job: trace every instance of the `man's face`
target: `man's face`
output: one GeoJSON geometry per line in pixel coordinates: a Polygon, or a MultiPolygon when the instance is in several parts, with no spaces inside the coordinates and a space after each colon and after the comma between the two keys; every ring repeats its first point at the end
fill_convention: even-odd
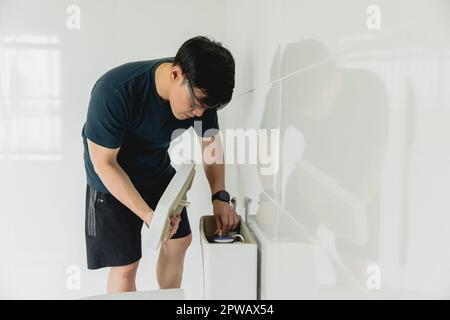
{"type": "Polygon", "coordinates": [[[206,108],[200,105],[198,99],[203,98],[204,94],[202,91],[197,88],[192,88],[186,76],[178,66],[173,66],[171,72],[171,76],[172,86],[169,97],[171,109],[175,117],[180,120],[183,120],[194,117],[201,117],[206,108]]]}

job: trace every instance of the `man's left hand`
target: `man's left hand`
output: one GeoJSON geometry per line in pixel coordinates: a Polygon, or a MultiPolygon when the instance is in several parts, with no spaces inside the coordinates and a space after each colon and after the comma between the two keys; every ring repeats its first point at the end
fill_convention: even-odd
{"type": "Polygon", "coordinates": [[[235,210],[229,203],[219,200],[213,200],[213,210],[217,226],[216,232],[214,232],[220,236],[225,235],[230,231],[238,227],[240,221],[240,217],[235,210]]]}

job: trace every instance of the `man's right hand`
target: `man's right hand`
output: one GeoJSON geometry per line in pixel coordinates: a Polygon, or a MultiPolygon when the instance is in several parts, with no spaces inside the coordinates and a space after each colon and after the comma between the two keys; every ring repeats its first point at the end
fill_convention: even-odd
{"type": "Polygon", "coordinates": [[[181,221],[181,214],[179,213],[180,214],[176,214],[170,217],[170,224],[168,232],[164,240],[164,242],[170,239],[174,236],[178,229],[180,221],[181,221]]]}

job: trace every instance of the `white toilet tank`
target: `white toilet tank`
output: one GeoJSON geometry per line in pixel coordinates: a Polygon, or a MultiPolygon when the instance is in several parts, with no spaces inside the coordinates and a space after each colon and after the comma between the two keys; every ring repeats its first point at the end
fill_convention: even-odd
{"type": "Polygon", "coordinates": [[[215,217],[212,215],[202,216],[200,220],[200,237],[202,253],[203,269],[204,295],[204,299],[242,299],[257,300],[257,244],[245,223],[241,222],[239,233],[243,236],[244,241],[238,241],[231,243],[216,243],[212,241],[216,227],[215,217]]]}

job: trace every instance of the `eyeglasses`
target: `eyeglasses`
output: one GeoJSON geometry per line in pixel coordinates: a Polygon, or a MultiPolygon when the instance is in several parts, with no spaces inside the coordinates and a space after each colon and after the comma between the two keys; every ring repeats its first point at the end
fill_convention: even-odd
{"type": "Polygon", "coordinates": [[[194,93],[189,77],[186,76],[187,84],[188,88],[192,103],[191,108],[193,109],[202,108],[214,110],[218,110],[222,109],[225,105],[217,104],[219,105],[213,106],[206,106],[199,103],[194,93]]]}

